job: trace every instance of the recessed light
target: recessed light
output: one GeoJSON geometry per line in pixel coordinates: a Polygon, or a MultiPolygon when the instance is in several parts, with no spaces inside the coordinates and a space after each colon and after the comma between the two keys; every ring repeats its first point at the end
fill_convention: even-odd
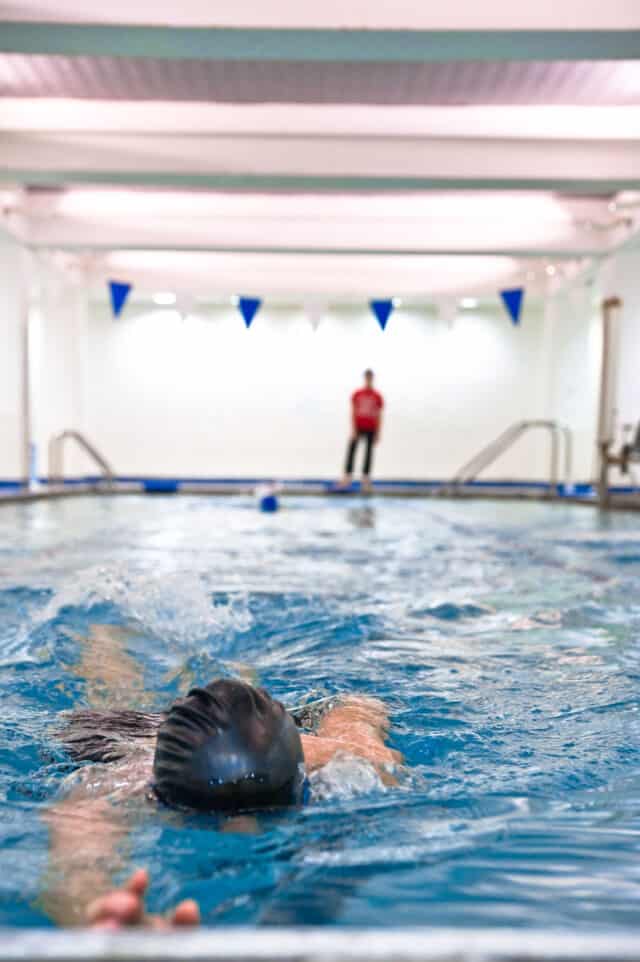
{"type": "Polygon", "coordinates": [[[232,295],[230,299],[230,302],[233,307],[238,307],[240,302],[240,297],[237,295],[232,295]]]}
{"type": "Polygon", "coordinates": [[[556,267],[552,264],[550,264],[546,266],[545,270],[548,275],[551,276],[555,275],[556,271],[556,267]]]}
{"type": "Polygon", "coordinates": [[[472,309],[478,306],[478,302],[476,298],[466,297],[460,300],[460,306],[464,309],[472,309]]]}
{"type": "Polygon", "coordinates": [[[402,306],[402,299],[399,297],[393,297],[392,300],[392,304],[393,308],[398,308],[402,306]]]}
{"type": "Polygon", "coordinates": [[[153,302],[160,306],[170,306],[175,304],[177,299],[176,294],[172,292],[158,292],[153,295],[153,302]]]}

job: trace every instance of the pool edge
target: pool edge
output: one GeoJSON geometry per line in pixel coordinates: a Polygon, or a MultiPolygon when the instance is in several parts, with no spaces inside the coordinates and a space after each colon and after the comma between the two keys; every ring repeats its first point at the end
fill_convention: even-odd
{"type": "Polygon", "coordinates": [[[265,928],[249,929],[224,927],[170,933],[138,932],[106,933],[87,930],[32,930],[0,929],[0,962],[41,962],[54,962],[105,959],[131,960],[152,959],[156,962],[172,962],[176,960],[206,960],[242,962],[381,962],[435,962],[442,960],[477,962],[489,960],[521,962],[538,959],[559,962],[629,962],[640,958],[640,938],[632,931],[617,933],[597,932],[577,934],[571,932],[512,929],[440,929],[436,928],[376,929],[265,928]]]}

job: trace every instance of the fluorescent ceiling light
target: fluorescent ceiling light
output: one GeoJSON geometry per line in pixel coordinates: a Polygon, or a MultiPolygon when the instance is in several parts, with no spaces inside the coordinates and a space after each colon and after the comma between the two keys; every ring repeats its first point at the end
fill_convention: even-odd
{"type": "Polygon", "coordinates": [[[402,299],[396,296],[392,298],[392,304],[393,308],[398,308],[402,306],[402,299]]]}
{"type": "Polygon", "coordinates": [[[89,245],[99,236],[102,247],[144,249],[145,245],[167,248],[272,249],[274,245],[293,250],[304,248],[331,249],[335,246],[361,250],[379,247],[432,251],[506,251],[535,248],[590,247],[598,243],[585,235],[584,221],[608,218],[607,199],[564,198],[546,192],[508,191],[442,191],[420,194],[335,195],[225,194],[213,191],[181,191],[153,189],[72,188],[52,196],[30,195],[25,215],[37,226],[40,243],[89,245]]]}
{"type": "MultiPolygon", "coordinates": [[[[546,104],[439,106],[324,104],[234,104],[183,102],[177,115],[173,103],[166,101],[86,101],[70,98],[9,97],[10,85],[0,103],[0,130],[46,132],[53,130],[89,133],[166,133],[173,136],[185,133],[322,136],[447,137],[519,139],[541,139],[638,140],[637,107],[633,102],[597,105],[546,104]]],[[[635,61],[617,63],[603,93],[614,100],[632,98],[640,91],[640,65],[635,61]]],[[[570,65],[576,76],[574,88],[586,82],[577,65],[570,65]]]]}
{"type": "Polygon", "coordinates": [[[153,302],[160,306],[170,306],[175,304],[177,300],[176,295],[172,292],[158,292],[153,295],[153,302]]]}
{"type": "Polygon", "coordinates": [[[617,209],[639,206],[640,204],[640,191],[627,190],[621,192],[617,195],[616,202],[617,209]]]}
{"type": "Polygon", "coordinates": [[[470,297],[465,297],[460,300],[460,307],[467,309],[472,309],[477,307],[478,303],[477,299],[470,297]]]}
{"type": "MultiPolygon", "coordinates": [[[[331,197],[312,195],[278,195],[255,192],[244,194],[228,194],[212,191],[179,191],[159,189],[116,189],[108,188],[71,188],[55,196],[55,213],[59,216],[106,222],[148,218],[154,222],[164,218],[188,218],[209,219],[213,216],[255,222],[260,219],[307,219],[321,221],[342,221],[352,218],[368,223],[381,217],[416,221],[436,219],[459,222],[475,221],[486,230],[487,222],[500,221],[522,225],[525,232],[541,222],[547,227],[570,226],[575,215],[570,200],[561,200],[553,194],[524,191],[441,191],[417,196],[412,193],[383,194],[362,196],[343,194],[331,197]]],[[[36,213],[38,200],[34,197],[30,203],[36,213]]]]}

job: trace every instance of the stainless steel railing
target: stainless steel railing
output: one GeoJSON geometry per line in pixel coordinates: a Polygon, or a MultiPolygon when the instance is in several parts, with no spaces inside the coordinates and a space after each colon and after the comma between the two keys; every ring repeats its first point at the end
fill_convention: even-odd
{"type": "Polygon", "coordinates": [[[66,430],[52,437],[48,445],[48,479],[50,484],[60,483],[64,482],[64,453],[65,443],[70,440],[75,441],[80,447],[97,465],[100,469],[103,479],[109,487],[113,484],[115,475],[109,463],[83,434],[74,430],[66,430]]]}
{"type": "Polygon", "coordinates": [[[565,485],[570,484],[572,471],[572,438],[570,429],[552,420],[533,420],[515,422],[490,443],[484,447],[457,471],[450,483],[454,488],[471,482],[528,431],[535,429],[544,429],[550,433],[550,454],[549,477],[550,490],[557,493],[559,489],[559,470],[560,448],[564,447],[564,474],[563,481],[565,485]]]}

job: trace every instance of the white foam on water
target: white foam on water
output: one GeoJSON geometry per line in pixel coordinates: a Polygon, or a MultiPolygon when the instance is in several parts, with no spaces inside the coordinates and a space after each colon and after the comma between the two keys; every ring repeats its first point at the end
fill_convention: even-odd
{"type": "Polygon", "coordinates": [[[314,800],[337,799],[345,800],[378,791],[382,792],[386,791],[384,784],[375,769],[369,762],[344,752],[338,752],[329,763],[311,774],[309,780],[314,800]]]}
{"type": "Polygon", "coordinates": [[[37,628],[56,618],[62,609],[68,606],[86,609],[98,604],[110,603],[116,606],[124,623],[133,622],[142,630],[173,643],[201,643],[213,635],[221,636],[249,630],[253,623],[246,593],[233,593],[223,601],[215,602],[212,596],[217,587],[208,575],[179,570],[149,572],[124,565],[100,565],[86,568],[82,574],[59,591],[39,610],[24,618],[14,636],[4,637],[2,664],[10,664],[19,661],[37,661],[40,657],[32,636],[37,628]]]}

